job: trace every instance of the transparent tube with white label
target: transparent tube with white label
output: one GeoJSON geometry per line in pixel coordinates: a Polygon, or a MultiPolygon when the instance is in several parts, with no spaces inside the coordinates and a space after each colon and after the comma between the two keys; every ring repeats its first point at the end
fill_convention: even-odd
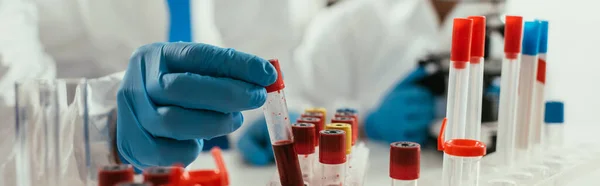
{"type": "Polygon", "coordinates": [[[522,48],[523,48],[522,53],[523,53],[520,64],[520,68],[518,92],[519,97],[517,107],[516,144],[516,154],[519,158],[520,161],[529,161],[531,153],[531,140],[530,131],[532,127],[534,105],[533,104],[533,100],[535,100],[533,89],[536,76],[538,60],[539,40],[540,29],[539,28],[539,21],[529,21],[524,23],[524,30],[522,48]]]}

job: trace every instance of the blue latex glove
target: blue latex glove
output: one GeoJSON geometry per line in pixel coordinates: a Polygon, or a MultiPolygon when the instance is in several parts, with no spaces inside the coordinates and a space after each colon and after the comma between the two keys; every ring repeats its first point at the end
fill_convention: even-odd
{"type": "MultiPolygon", "coordinates": [[[[252,122],[251,126],[243,133],[237,144],[242,156],[245,161],[253,165],[261,166],[268,165],[274,161],[273,151],[268,132],[265,118],[263,117],[253,122],[252,122]]],[[[290,121],[295,121],[299,118],[300,114],[292,112],[290,112],[290,121]]]]}
{"type": "Polygon", "coordinates": [[[365,130],[368,137],[377,140],[384,141],[389,143],[397,141],[409,141],[421,143],[425,142],[428,136],[428,127],[432,122],[434,118],[434,96],[429,90],[416,84],[416,82],[426,76],[425,68],[418,68],[410,74],[402,81],[382,100],[381,105],[368,116],[365,125],[365,130]]]}
{"type": "Polygon", "coordinates": [[[125,163],[129,163],[140,169],[152,166],[169,166],[177,163],[189,165],[201,151],[204,140],[228,134],[239,128],[244,120],[240,111],[257,108],[263,105],[266,100],[266,91],[264,87],[274,83],[278,74],[269,62],[256,56],[236,51],[204,44],[190,43],[156,43],[140,47],[132,56],[117,96],[118,112],[116,142],[120,158],[125,163]]]}

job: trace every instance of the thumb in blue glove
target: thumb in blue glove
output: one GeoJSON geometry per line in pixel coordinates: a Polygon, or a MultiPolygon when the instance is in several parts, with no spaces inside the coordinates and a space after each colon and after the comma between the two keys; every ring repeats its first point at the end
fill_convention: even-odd
{"type": "Polygon", "coordinates": [[[267,61],[256,56],[236,51],[204,44],[190,43],[156,43],[141,47],[132,56],[117,96],[118,112],[116,144],[121,161],[132,164],[138,169],[154,166],[168,166],[178,163],[187,165],[194,161],[202,149],[203,139],[209,139],[231,133],[240,127],[243,121],[241,111],[261,107],[266,99],[266,91],[264,87],[273,83],[278,75],[275,70],[267,61]]]}
{"type": "MultiPolygon", "coordinates": [[[[237,144],[238,147],[244,160],[250,164],[260,166],[269,165],[274,159],[273,151],[269,136],[265,118],[263,117],[253,122],[249,128],[243,133],[237,144]]],[[[297,118],[299,118],[300,114],[294,112],[290,112],[290,121],[296,121],[297,118]]]]}
{"type": "Polygon", "coordinates": [[[366,134],[370,138],[387,142],[389,143],[397,141],[410,141],[419,143],[423,143],[427,138],[427,128],[434,118],[434,96],[429,90],[416,84],[416,82],[426,76],[427,74],[424,68],[418,68],[410,74],[402,81],[396,85],[392,91],[382,99],[380,106],[367,116],[365,127],[366,134]]]}

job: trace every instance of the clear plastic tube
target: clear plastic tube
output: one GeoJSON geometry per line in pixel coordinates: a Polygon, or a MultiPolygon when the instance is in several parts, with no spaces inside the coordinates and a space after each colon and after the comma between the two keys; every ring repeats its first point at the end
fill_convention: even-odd
{"type": "Polygon", "coordinates": [[[321,185],[324,186],[337,186],[344,185],[344,183],[346,176],[346,167],[345,163],[341,164],[321,164],[321,185]]]}
{"type": "Polygon", "coordinates": [[[404,180],[392,179],[392,184],[390,185],[395,186],[416,186],[418,185],[417,180],[404,180]]]}
{"type": "Polygon", "coordinates": [[[443,162],[442,185],[445,186],[478,186],[479,176],[479,172],[481,156],[473,157],[467,157],[455,156],[445,153],[443,162]]]}
{"type": "Polygon", "coordinates": [[[546,54],[540,54],[537,64],[537,72],[536,79],[534,85],[534,91],[533,112],[530,131],[529,135],[530,137],[530,142],[532,145],[532,151],[534,155],[539,155],[542,150],[542,146],[544,135],[544,120],[543,122],[545,107],[545,84],[546,58],[546,54]]]}
{"type": "Polygon", "coordinates": [[[274,66],[278,73],[278,79],[274,84],[267,87],[267,99],[263,107],[263,111],[265,116],[267,127],[274,153],[276,164],[279,172],[281,185],[300,186],[304,185],[298,159],[298,155],[294,147],[294,141],[285,96],[283,89],[284,85],[280,69],[278,60],[270,60],[270,63],[274,66]]]}
{"type": "Polygon", "coordinates": [[[562,147],[563,142],[564,138],[564,126],[561,124],[546,124],[545,128],[545,145],[547,148],[551,148],[562,147]]]}
{"type": "Polygon", "coordinates": [[[483,65],[484,57],[472,57],[471,60],[469,72],[470,72],[470,78],[468,96],[468,105],[466,127],[465,138],[469,139],[480,140],[481,136],[481,113],[483,90],[483,83],[484,63],[483,65]]]}
{"type": "Polygon", "coordinates": [[[515,150],[515,142],[516,114],[518,98],[517,93],[519,74],[519,53],[514,53],[512,54],[507,54],[508,57],[503,60],[502,65],[501,85],[502,89],[500,92],[500,98],[498,119],[497,152],[500,155],[498,160],[500,164],[505,164],[509,166],[513,165],[515,150]]]}
{"type": "Polygon", "coordinates": [[[533,99],[535,99],[533,93],[533,86],[535,79],[537,62],[538,58],[536,54],[535,56],[529,55],[523,55],[521,60],[520,69],[518,92],[517,118],[515,142],[516,150],[516,155],[520,157],[520,160],[529,161],[530,150],[531,146],[529,138],[532,119],[532,111],[533,99]]]}
{"type": "Polygon", "coordinates": [[[466,120],[468,91],[469,75],[469,66],[465,64],[468,62],[450,62],[455,65],[451,65],[449,75],[447,105],[446,115],[447,119],[447,124],[449,131],[445,131],[445,139],[447,140],[461,138],[465,138],[465,134],[466,120]],[[458,65],[460,63],[465,63],[464,66],[458,65]]]}
{"type": "Polygon", "coordinates": [[[303,174],[302,175],[304,180],[312,180],[313,176],[313,171],[314,171],[313,167],[315,154],[307,154],[305,155],[298,155],[299,162],[301,170],[303,174]]]}

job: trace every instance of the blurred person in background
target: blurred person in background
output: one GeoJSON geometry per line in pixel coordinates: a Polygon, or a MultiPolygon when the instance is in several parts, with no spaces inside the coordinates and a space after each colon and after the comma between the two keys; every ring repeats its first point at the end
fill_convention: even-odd
{"type": "MultiPolygon", "coordinates": [[[[110,0],[104,1],[78,0],[45,1],[39,0],[0,0],[0,21],[4,23],[0,33],[0,112],[3,118],[1,134],[3,146],[12,144],[14,133],[10,126],[14,126],[14,83],[19,80],[34,78],[50,79],[55,78],[89,78],[90,99],[95,103],[89,109],[92,119],[111,118],[108,122],[95,122],[93,148],[91,153],[94,166],[121,163],[133,164],[137,171],[152,166],[169,166],[175,163],[190,164],[205,146],[217,145],[225,148],[229,146],[225,136],[239,128],[244,120],[241,111],[261,107],[267,94],[263,87],[274,82],[277,75],[274,69],[264,58],[277,57],[284,61],[291,61],[293,49],[301,40],[303,29],[319,9],[326,7],[326,2],[319,0],[217,0],[140,0],[126,1],[110,0]],[[214,144],[204,145],[204,141],[213,138],[214,144]]],[[[82,141],[76,136],[67,136],[61,145],[70,155],[66,172],[70,175],[86,176],[81,174],[85,168],[84,150],[73,144],[82,141]]],[[[8,146],[0,152],[1,168],[15,156],[8,146]]],[[[14,178],[14,171],[4,171],[6,178],[14,178]]],[[[74,179],[70,185],[80,185],[76,176],[68,176],[74,179]]],[[[5,179],[5,184],[14,185],[14,179],[5,179]]]]}

